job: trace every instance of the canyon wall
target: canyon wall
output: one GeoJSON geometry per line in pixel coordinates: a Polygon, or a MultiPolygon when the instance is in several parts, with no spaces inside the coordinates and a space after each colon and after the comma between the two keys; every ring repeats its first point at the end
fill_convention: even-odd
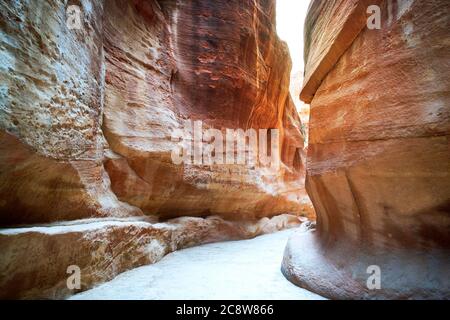
{"type": "Polygon", "coordinates": [[[366,13],[368,1],[315,1],[311,5],[306,23],[306,76],[301,96],[304,101],[311,103],[311,113],[306,186],[317,213],[317,229],[293,237],[287,245],[282,269],[287,278],[299,285],[331,298],[449,298],[450,242],[450,54],[448,47],[450,40],[450,4],[444,0],[422,1],[378,1],[381,11],[381,29],[369,30],[366,26],[366,13]],[[371,290],[367,282],[378,266],[381,277],[381,286],[371,290]]]}
{"type": "Polygon", "coordinates": [[[84,1],[83,30],[69,30],[66,24],[66,10],[59,1],[18,2],[0,1],[2,35],[0,39],[1,50],[0,149],[0,225],[6,225],[67,220],[96,216],[124,216],[138,214],[140,210],[119,201],[109,188],[109,179],[103,166],[105,143],[101,128],[103,110],[104,78],[102,17],[103,7],[99,1],[84,1]]]}
{"type": "MultiPolygon", "coordinates": [[[[106,72],[105,101],[103,132],[114,155],[108,159],[105,166],[112,182],[112,189],[119,199],[138,207],[147,212],[164,217],[217,214],[229,219],[248,219],[289,212],[298,212],[309,207],[301,204],[297,191],[302,188],[302,179],[304,174],[303,139],[300,129],[300,121],[289,95],[289,83],[290,59],[286,45],[277,38],[274,23],[275,6],[273,1],[226,1],[160,1],[139,13],[129,4],[112,1],[105,9],[105,46],[106,72]],[[202,121],[205,128],[226,129],[279,128],[282,141],[281,153],[283,162],[282,168],[275,174],[249,166],[235,165],[221,165],[205,166],[192,164],[174,165],[171,159],[171,153],[177,145],[170,138],[173,130],[183,130],[183,119],[202,121]],[[120,19],[125,12],[131,19],[120,19]]],[[[140,7],[146,2],[137,2],[140,7]]]]}
{"type": "Polygon", "coordinates": [[[9,1],[0,0],[0,83],[0,226],[7,227],[0,232],[0,267],[2,297],[59,297],[70,293],[65,286],[67,264],[79,265],[84,278],[81,291],[130,267],[157,261],[170,250],[215,240],[244,238],[298,224],[300,215],[314,215],[303,188],[305,172],[301,124],[289,93],[290,60],[287,47],[275,34],[275,1],[88,0],[9,1]],[[273,170],[257,166],[238,164],[219,165],[175,164],[170,156],[179,143],[173,139],[173,133],[183,129],[186,120],[202,120],[205,128],[226,129],[279,129],[281,166],[273,170]],[[80,7],[80,28],[70,28],[75,13],[66,11],[71,4],[80,7]],[[162,232],[155,222],[184,216],[198,217],[169,221],[162,232]],[[51,256],[52,266],[40,271],[43,256],[51,256]],[[180,237],[179,232],[190,235],[187,243],[180,237]],[[218,216],[212,225],[208,216],[218,216]]]}
{"type": "Polygon", "coordinates": [[[121,217],[145,214],[167,218],[186,215],[205,216],[215,214],[232,219],[249,219],[285,213],[310,212],[296,192],[302,187],[304,175],[303,138],[298,117],[288,91],[290,63],[287,46],[276,37],[274,1],[212,1],[81,1],[82,28],[69,30],[65,22],[68,18],[65,7],[56,0],[29,4],[2,2],[2,77],[0,168],[0,222],[7,225],[77,219],[89,217],[121,217]],[[177,144],[172,138],[173,132],[183,127],[185,119],[202,120],[205,128],[280,129],[282,165],[276,173],[243,165],[175,165],[170,157],[177,144]]]}

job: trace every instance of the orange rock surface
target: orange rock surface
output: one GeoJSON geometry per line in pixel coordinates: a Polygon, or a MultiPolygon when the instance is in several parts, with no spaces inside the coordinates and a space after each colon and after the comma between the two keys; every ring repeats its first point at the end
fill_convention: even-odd
{"type": "Polygon", "coordinates": [[[155,263],[171,252],[197,245],[220,241],[246,239],[298,226],[300,222],[297,216],[289,215],[280,215],[270,219],[266,218],[250,221],[226,221],[218,217],[199,218],[191,217],[181,217],[162,223],[157,223],[147,218],[119,218],[85,219],[68,223],[56,223],[32,227],[0,229],[0,299],[61,299],[78,292],[87,290],[100,283],[111,280],[120,273],[144,265],[155,263]],[[69,266],[76,266],[80,268],[80,288],[69,288],[67,284],[69,266]]]}
{"type": "Polygon", "coordinates": [[[289,95],[289,58],[287,47],[277,38],[274,27],[274,3],[258,4],[251,3],[202,1],[194,3],[179,1],[159,1],[161,7],[150,5],[144,16],[141,12],[142,1],[133,6],[122,1],[113,1],[106,9],[105,32],[106,81],[103,131],[111,149],[118,156],[107,159],[106,167],[112,182],[112,188],[121,200],[139,207],[146,212],[166,217],[217,214],[230,219],[254,218],[289,212],[307,212],[309,207],[300,196],[304,174],[303,139],[300,129],[300,121],[289,95]],[[212,166],[189,165],[179,166],[172,163],[170,156],[175,144],[169,139],[173,130],[182,127],[182,119],[202,120],[206,126],[220,129],[229,128],[279,128],[282,135],[282,159],[284,163],[278,175],[267,177],[264,171],[240,165],[212,166]],[[118,19],[126,13],[128,19],[118,19]],[[148,43],[153,44],[150,51],[148,43]]]}
{"type": "Polygon", "coordinates": [[[97,2],[85,7],[83,30],[69,30],[66,24],[65,8],[60,3],[45,1],[27,3],[1,1],[0,5],[2,28],[1,46],[2,64],[0,71],[1,87],[0,112],[0,225],[7,225],[66,220],[97,216],[125,216],[142,214],[140,210],[118,200],[110,188],[110,181],[103,167],[105,142],[101,130],[104,85],[102,49],[102,4],[97,2]]]}
{"type": "MultiPolygon", "coordinates": [[[[449,146],[450,124],[450,72],[448,44],[450,40],[450,7],[448,1],[384,1],[380,2],[382,26],[380,30],[363,27],[360,32],[354,28],[366,19],[365,9],[354,15],[354,5],[347,8],[333,2],[313,1],[306,23],[308,28],[307,38],[311,48],[307,50],[306,75],[302,96],[305,101],[311,101],[310,133],[307,166],[307,189],[317,213],[317,231],[298,235],[291,240],[286,250],[282,271],[294,282],[330,298],[448,298],[450,290],[449,278],[450,228],[450,151],[449,146]],[[370,291],[366,284],[368,278],[367,267],[377,265],[381,270],[381,289],[370,291]],[[347,17],[342,21],[334,21],[339,16],[347,17]],[[327,56],[317,55],[328,51],[327,56]]],[[[365,1],[348,1],[354,3],[358,6],[365,5],[365,1]]]]}
{"type": "Polygon", "coordinates": [[[304,171],[303,139],[300,120],[289,95],[290,60],[286,45],[278,39],[275,29],[275,2],[210,2],[115,0],[106,3],[89,1],[82,8],[82,29],[70,29],[66,25],[67,16],[63,5],[48,1],[25,4],[0,2],[4,36],[1,40],[4,63],[0,73],[3,89],[0,112],[1,145],[0,150],[0,223],[4,225],[45,222],[93,217],[122,217],[146,214],[167,218],[187,215],[194,216],[218,215],[231,219],[250,219],[286,213],[311,215],[311,207],[306,198],[303,185],[304,171]],[[208,128],[280,129],[282,167],[273,175],[268,176],[266,171],[246,165],[207,166],[197,165],[174,165],[170,156],[177,144],[170,139],[173,131],[181,127],[185,119],[202,120],[208,128]]]}
{"type": "Polygon", "coordinates": [[[143,0],[76,1],[81,10],[81,28],[70,30],[64,1],[0,1],[0,227],[0,296],[4,298],[60,298],[72,293],[66,286],[68,265],[78,265],[82,273],[82,291],[108,279],[130,268],[157,261],[173,250],[213,241],[247,238],[300,224],[299,215],[314,217],[314,212],[304,189],[305,161],[301,123],[289,93],[290,61],[286,45],[275,35],[275,2],[143,0]],[[172,133],[181,127],[186,119],[203,121],[206,128],[229,129],[279,129],[281,167],[273,171],[249,165],[205,165],[175,164],[170,157],[177,143],[172,140],[172,133]],[[178,218],[159,224],[158,219],[178,218]]]}

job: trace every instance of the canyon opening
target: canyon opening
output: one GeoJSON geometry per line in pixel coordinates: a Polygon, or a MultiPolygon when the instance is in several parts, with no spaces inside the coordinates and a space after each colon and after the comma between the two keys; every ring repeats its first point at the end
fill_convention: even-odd
{"type": "Polygon", "coordinates": [[[278,316],[277,300],[378,299],[449,299],[450,295],[450,23],[449,0],[277,0],[68,0],[0,1],[0,299],[141,300],[252,300],[260,302],[215,306],[174,302],[172,315],[210,317],[215,314],[278,316]]]}

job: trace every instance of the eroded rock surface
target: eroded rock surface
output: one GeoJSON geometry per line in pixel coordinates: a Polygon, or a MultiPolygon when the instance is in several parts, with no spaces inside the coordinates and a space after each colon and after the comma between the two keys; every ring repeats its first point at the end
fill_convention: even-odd
{"type": "MultiPolygon", "coordinates": [[[[171,250],[210,241],[251,237],[262,232],[256,222],[287,213],[312,217],[314,213],[304,191],[305,170],[301,124],[289,94],[290,61],[286,45],[276,37],[274,2],[153,0],[9,1],[0,0],[0,226],[9,228],[2,229],[0,238],[1,290],[3,297],[50,298],[66,295],[67,264],[79,265],[85,274],[85,287],[107,280],[128,268],[155,261],[171,250]],[[282,165],[272,172],[249,165],[175,165],[170,157],[177,143],[172,140],[174,130],[181,128],[186,119],[202,120],[207,128],[227,129],[280,129],[282,165]],[[163,219],[187,216],[203,217],[181,222],[181,227],[160,227],[149,222],[129,223],[127,219],[145,219],[145,215],[163,219]],[[68,5],[77,5],[81,10],[81,28],[69,29],[68,5]],[[93,218],[124,219],[122,223],[99,227],[88,222],[93,218]],[[204,218],[212,215],[220,216],[220,224],[204,218]],[[65,227],[77,219],[80,230],[65,227]],[[63,227],[45,227],[42,223],[57,223],[63,227]],[[8,227],[28,224],[20,229],[8,227]]],[[[274,231],[292,222],[266,227],[274,231]]]]}
{"type": "Polygon", "coordinates": [[[105,166],[111,178],[113,191],[123,200],[144,210],[164,217],[217,214],[230,219],[245,219],[289,212],[304,211],[306,215],[309,209],[300,196],[304,175],[303,137],[300,130],[300,121],[289,94],[289,56],[286,46],[277,38],[274,25],[274,2],[261,3],[230,1],[225,2],[215,1],[159,1],[160,6],[150,2],[142,15],[144,2],[138,2],[137,7],[123,1],[112,1],[105,9],[105,47],[106,69],[105,110],[103,131],[111,149],[118,157],[110,157],[105,166]],[[170,140],[172,131],[182,128],[184,119],[203,120],[205,127],[221,129],[276,128],[281,130],[283,165],[279,172],[270,176],[265,171],[241,165],[228,165],[206,166],[186,164],[180,166],[172,164],[171,153],[176,144],[170,140]]]}
{"type": "Polygon", "coordinates": [[[216,216],[206,218],[182,217],[162,223],[156,223],[146,218],[87,219],[77,221],[30,227],[0,229],[0,250],[1,254],[0,265],[0,299],[60,299],[91,288],[95,285],[112,279],[120,273],[133,268],[157,262],[167,254],[176,250],[212,242],[253,238],[260,235],[298,226],[301,222],[297,216],[289,215],[281,215],[276,217],[250,221],[230,222],[216,216]],[[68,287],[67,282],[72,283],[69,277],[75,273],[71,266],[79,267],[81,284],[79,289],[68,287]]]}
{"type": "Polygon", "coordinates": [[[84,1],[84,30],[69,30],[66,25],[65,7],[58,1],[9,2],[0,1],[2,35],[0,41],[1,68],[0,73],[0,224],[17,224],[75,219],[94,216],[125,216],[139,214],[140,210],[120,202],[109,188],[109,179],[102,165],[104,144],[101,128],[104,89],[102,35],[102,3],[97,1],[84,1]]]}
{"type": "Polygon", "coordinates": [[[450,156],[449,145],[450,123],[450,98],[448,89],[450,84],[450,57],[448,49],[450,20],[450,7],[448,1],[384,1],[380,2],[382,26],[380,30],[363,29],[355,35],[355,29],[345,26],[356,26],[366,15],[355,15],[354,10],[365,1],[346,8],[327,1],[314,1],[307,19],[309,27],[308,42],[317,47],[307,51],[307,77],[302,96],[306,101],[312,96],[306,186],[317,212],[317,231],[293,237],[287,248],[283,268],[287,277],[298,284],[331,298],[448,298],[450,290],[449,278],[450,228],[450,156]],[[366,284],[369,275],[365,272],[371,264],[381,268],[381,290],[369,290],[366,284]],[[321,52],[329,52],[329,57],[338,57],[332,67],[325,56],[320,56],[321,52]],[[347,17],[343,22],[333,22],[336,16],[347,17]],[[308,83],[320,84],[315,91],[308,83]]]}
{"type": "Polygon", "coordinates": [[[276,37],[274,22],[274,2],[206,1],[195,2],[122,0],[77,2],[82,11],[82,28],[70,30],[65,22],[68,18],[64,4],[48,0],[30,3],[1,1],[2,26],[1,49],[2,58],[0,104],[1,145],[0,220],[2,224],[37,223],[94,217],[139,215],[143,213],[167,217],[217,214],[226,218],[249,219],[286,213],[311,213],[311,207],[301,195],[304,173],[303,137],[300,130],[300,121],[289,94],[289,57],[286,45],[276,37]],[[270,176],[266,171],[246,165],[209,166],[172,163],[171,154],[177,144],[171,138],[174,131],[182,127],[185,119],[202,120],[207,128],[280,129],[282,167],[270,176]]]}

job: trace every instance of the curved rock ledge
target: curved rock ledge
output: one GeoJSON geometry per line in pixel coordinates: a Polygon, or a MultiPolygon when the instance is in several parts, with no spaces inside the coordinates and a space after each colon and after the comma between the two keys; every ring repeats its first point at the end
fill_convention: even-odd
{"type": "Polygon", "coordinates": [[[300,95],[301,100],[310,104],[314,96],[321,83],[347,49],[349,48],[355,39],[364,28],[366,24],[367,15],[366,10],[369,5],[379,5],[382,0],[348,0],[328,1],[316,0],[311,3],[308,16],[305,22],[305,73],[303,85],[300,95]]]}
{"type": "Polygon", "coordinates": [[[448,251],[436,249],[428,251],[407,250],[387,248],[383,250],[364,248],[344,242],[325,246],[315,230],[305,232],[297,231],[291,236],[286,247],[282,264],[282,272],[288,280],[301,287],[331,299],[449,299],[450,278],[448,266],[449,262],[448,251]],[[373,272],[368,267],[377,265],[380,269],[380,289],[369,289],[367,283],[373,272]]]}
{"type": "Polygon", "coordinates": [[[165,218],[217,215],[227,219],[249,220],[286,213],[313,215],[310,203],[303,203],[305,169],[304,146],[300,120],[289,93],[289,75],[291,64],[287,47],[276,35],[274,1],[229,1],[139,0],[77,1],[83,16],[81,29],[69,29],[67,25],[66,2],[43,0],[39,1],[0,1],[1,32],[0,45],[1,66],[0,73],[0,225],[28,224],[101,217],[122,217],[146,214],[165,218]],[[174,131],[182,129],[186,119],[203,121],[205,128],[226,129],[279,129],[281,166],[269,174],[259,166],[236,164],[224,165],[174,164],[170,155],[179,145],[172,138],[174,131]]]}

